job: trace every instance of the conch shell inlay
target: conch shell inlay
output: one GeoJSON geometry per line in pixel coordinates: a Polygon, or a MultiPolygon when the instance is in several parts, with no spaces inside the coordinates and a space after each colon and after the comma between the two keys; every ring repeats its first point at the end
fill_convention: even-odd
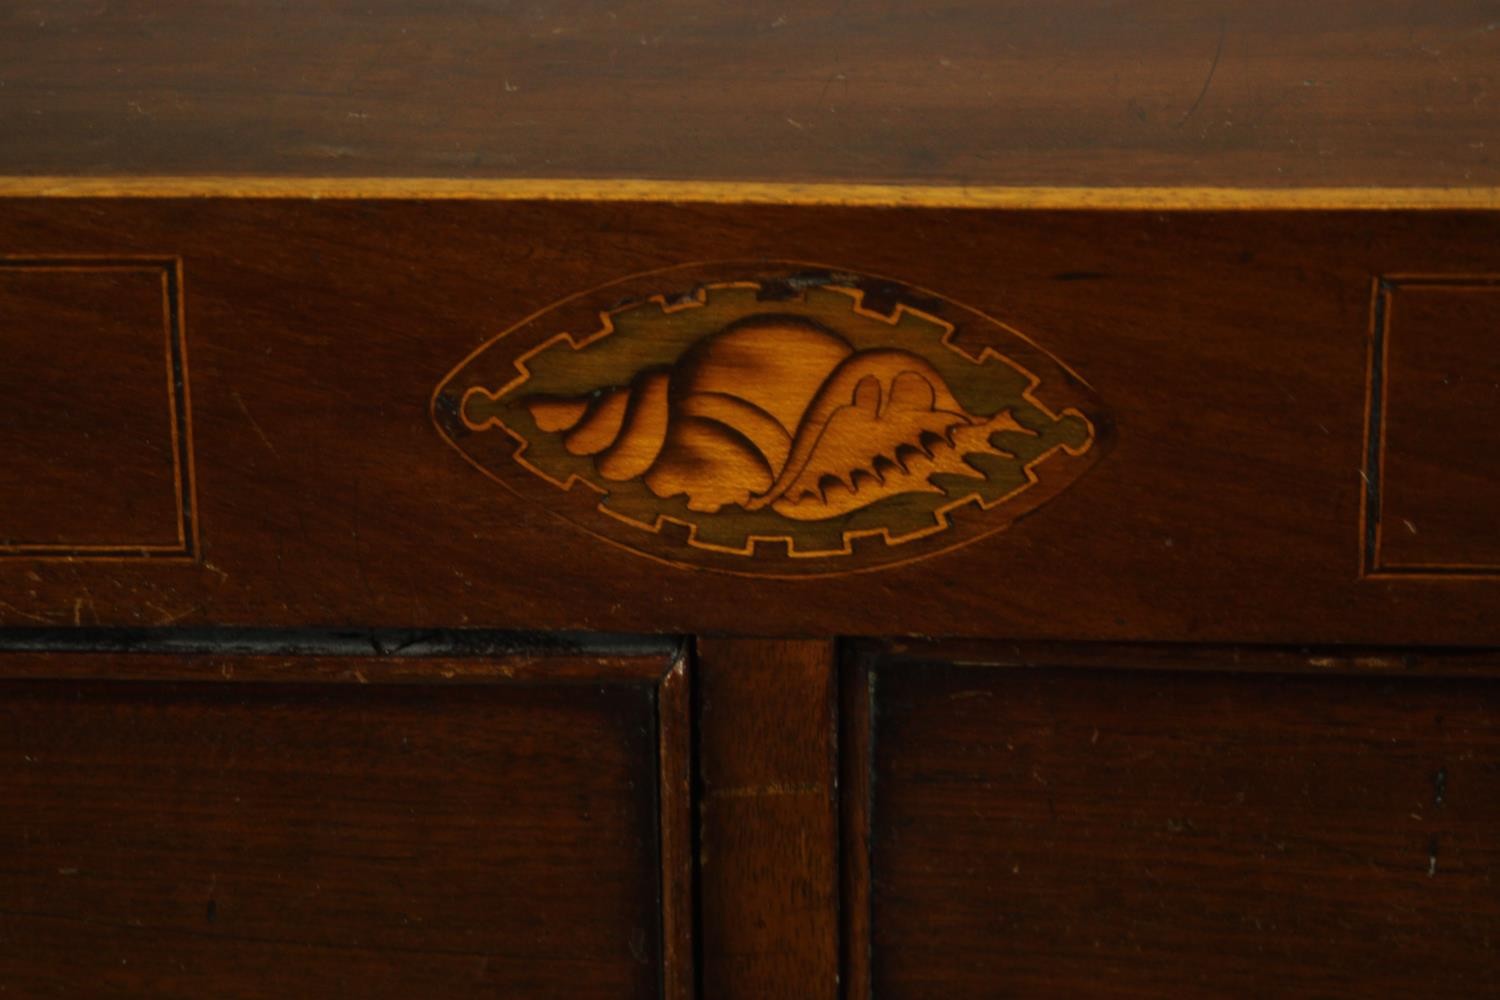
{"type": "Polygon", "coordinates": [[[930,362],[897,348],[857,350],[838,334],[806,318],[770,313],[752,315],[699,342],[672,366],[643,369],[627,384],[572,397],[534,396],[524,400],[541,431],[564,433],[563,445],[573,455],[591,455],[602,479],[618,482],[643,476],[646,487],[659,498],[684,497],[689,510],[713,514],[730,505],[754,512],[766,507],[795,520],[827,519],[909,491],[940,492],[929,480],[936,473],[983,478],[964,456],[977,453],[1006,454],[989,442],[999,430],[1031,435],[1006,409],[988,418],[968,414],[930,362]]]}
{"type": "MultiPolygon", "coordinates": [[[[598,327],[581,334],[557,331],[500,368],[484,359],[500,342],[479,351],[440,386],[433,408],[441,430],[486,471],[495,461],[477,459],[470,442],[499,432],[515,442],[509,461],[571,496],[584,487],[589,505],[614,523],[659,536],[667,547],[790,562],[855,556],[861,539],[878,538],[889,551],[948,530],[961,509],[993,510],[1037,487],[1043,462],[1079,459],[1096,446],[1096,424],[1078,407],[1051,407],[1036,393],[1041,379],[1024,363],[983,343],[959,344],[956,324],[859,275],[829,274],[816,278],[711,281],[680,297],[648,296],[597,313],[598,327]]],[[[980,316],[1049,367],[1056,362],[999,324],[980,316]]],[[[1064,373],[1063,399],[1086,395],[1088,390],[1064,373]]]]}

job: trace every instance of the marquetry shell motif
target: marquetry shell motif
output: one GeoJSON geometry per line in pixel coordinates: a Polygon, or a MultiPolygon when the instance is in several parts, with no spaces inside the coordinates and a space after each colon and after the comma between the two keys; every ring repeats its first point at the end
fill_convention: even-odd
{"type": "Polygon", "coordinates": [[[560,304],[482,347],[450,374],[433,397],[433,417],[444,436],[486,474],[580,526],[646,555],[677,563],[755,575],[801,575],[845,572],[911,560],[990,534],[1055,494],[1098,457],[1107,420],[1082,381],[1016,331],[963,306],[883,280],[802,265],[761,265],[702,265],[633,278],[560,304]]]}

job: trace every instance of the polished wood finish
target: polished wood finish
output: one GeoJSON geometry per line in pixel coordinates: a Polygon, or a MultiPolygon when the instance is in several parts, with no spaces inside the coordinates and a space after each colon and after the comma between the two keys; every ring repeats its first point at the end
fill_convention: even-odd
{"type": "Polygon", "coordinates": [[[19,176],[0,176],[0,198],[44,198],[64,200],[84,198],[295,198],[316,200],[561,201],[662,204],[708,204],[1051,211],[1372,211],[1491,211],[1500,206],[1500,188],[1481,186],[1446,187],[1336,186],[1265,188],[1237,186],[981,187],[928,184],[749,181],[534,178],[482,179],[364,177],[184,176],[19,176]]]}
{"type": "Polygon", "coordinates": [[[851,676],[845,704],[871,699],[867,825],[871,875],[855,885],[872,910],[871,951],[851,954],[853,996],[1132,995],[1350,995],[1376,991],[1471,997],[1495,991],[1494,941],[1500,913],[1490,888],[1499,859],[1493,847],[1500,745],[1493,680],[1433,678],[1323,677],[1227,672],[1175,673],[1172,657],[1163,654],[1155,672],[884,663],[878,657],[851,676]]]}
{"type": "MultiPolygon", "coordinates": [[[[1060,639],[1402,644],[1496,642],[1496,579],[1362,579],[1362,550],[1373,275],[1500,272],[1500,229],[1488,213],[970,213],[965,211],[535,203],[9,200],[0,208],[0,244],[34,254],[179,253],[183,263],[201,546],[200,562],[108,565],[0,558],[0,619],[9,625],[140,624],[457,626],[817,635],[914,633],[1060,639]],[[429,414],[430,395],[454,364],[508,326],[571,295],[625,276],[724,253],[820,261],[937,290],[1034,338],[1091,385],[1116,423],[1110,453],[1059,495],[1009,528],[956,551],[842,580],[755,580],[655,563],[593,537],[487,478],[444,443],[429,414]]],[[[1495,469],[1479,456],[1464,465],[1476,498],[1488,495],[1495,469]]],[[[12,425],[0,425],[7,448],[27,447],[12,425]]]]}
{"type": "Polygon", "coordinates": [[[294,658],[7,652],[0,655],[8,679],[0,683],[4,815],[0,838],[9,863],[0,880],[0,981],[16,995],[256,996],[355,991],[364,996],[690,996],[692,975],[687,827],[691,816],[682,786],[689,761],[682,664],[658,653],[596,660],[592,676],[569,676],[570,657],[537,651],[511,662],[530,679],[477,678],[443,657],[408,660],[406,678],[388,676],[389,657],[334,657],[350,676],[335,678],[294,658]],[[62,658],[94,668],[95,679],[46,680],[62,658]],[[154,675],[181,676],[196,666],[198,680],[145,680],[154,675]],[[547,678],[548,659],[563,670],[547,678]]]}
{"type": "Polygon", "coordinates": [[[644,177],[907,182],[964,185],[1495,185],[1492,69],[1500,47],[1490,5],[1460,0],[1416,4],[1390,0],[1235,2],[1211,5],[1163,0],[1137,4],[986,2],[894,4],[705,5],[673,0],[600,8],[543,2],[519,6],[392,0],[354,5],[323,0],[283,7],[135,0],[102,6],[72,1],[1,12],[0,174],[196,174],[464,177],[644,177]]]}
{"type": "Polygon", "coordinates": [[[660,679],[656,702],[660,861],[660,890],[663,979],[661,993],[663,1000],[694,1000],[699,963],[695,949],[695,901],[696,869],[693,786],[694,760],[692,705],[687,649],[681,649],[660,679]]]}
{"type": "Polygon", "coordinates": [[[723,998],[785,996],[832,999],[838,995],[838,923],[836,674],[832,644],[826,641],[782,641],[705,638],[698,644],[700,749],[699,854],[703,996],[723,998]]]}
{"type": "Polygon", "coordinates": [[[1496,342],[1500,177],[1494,154],[1498,12],[1481,0],[1293,0],[739,4],[311,0],[288,4],[57,0],[0,9],[0,853],[0,995],[754,997],[1495,994],[1500,785],[1500,479],[1496,342]]]}
{"type": "Polygon", "coordinates": [[[42,555],[83,559],[190,558],[196,549],[188,401],[177,259],[147,257],[47,259],[8,257],[0,251],[0,419],[5,427],[6,460],[0,470],[0,556],[42,555]]]}
{"type": "Polygon", "coordinates": [[[1500,405],[1500,356],[1495,335],[1500,328],[1500,275],[1439,277],[1391,276],[1380,283],[1374,389],[1381,404],[1378,424],[1372,424],[1366,567],[1368,573],[1464,577],[1475,574],[1500,576],[1500,424],[1486,416],[1500,405]]]}
{"type": "Polygon", "coordinates": [[[872,960],[871,894],[872,890],[871,817],[874,790],[873,743],[874,678],[870,668],[876,657],[891,650],[875,645],[846,644],[842,650],[839,681],[840,917],[840,976],[844,1000],[867,1000],[871,995],[870,975],[872,960]]]}

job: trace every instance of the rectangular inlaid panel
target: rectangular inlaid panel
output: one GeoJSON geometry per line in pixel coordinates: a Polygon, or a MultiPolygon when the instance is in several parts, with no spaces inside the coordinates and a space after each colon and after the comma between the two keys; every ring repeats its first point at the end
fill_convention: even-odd
{"type": "Polygon", "coordinates": [[[1372,366],[1370,486],[1367,492],[1366,569],[1372,574],[1500,575],[1500,418],[1500,275],[1461,277],[1393,277],[1382,281],[1377,289],[1374,358],[1372,366]]]}
{"type": "Polygon", "coordinates": [[[180,277],[177,260],[142,257],[111,259],[84,257],[0,258],[0,474],[0,555],[74,558],[187,557],[193,554],[192,491],[185,358],[181,324],[180,277]]]}
{"type": "MultiPolygon", "coordinates": [[[[587,683],[370,684],[188,683],[6,680],[0,688],[0,982],[16,996],[263,997],[285,996],[436,997],[553,996],[611,998],[663,995],[656,705],[651,684],[587,683]]],[[[385,663],[345,660],[338,673],[378,679],[385,663]]],[[[230,658],[217,666],[227,677],[252,665],[230,658]]],[[[149,669],[128,660],[120,673],[149,669]]]]}
{"type": "MultiPolygon", "coordinates": [[[[1371,579],[1362,571],[1372,286],[1380,274],[1500,274],[1500,214],[1483,212],[1059,211],[586,201],[280,199],[0,199],[0,248],[52,254],[180,252],[188,296],[200,560],[0,560],[0,624],[465,627],[784,636],[899,634],[1117,641],[1500,643],[1500,579],[1371,579]]],[[[1428,435],[1406,387],[1436,362],[1404,357],[1398,302],[1388,400],[1392,484],[1454,509],[1415,517],[1417,538],[1462,544],[1464,560],[1484,564],[1483,510],[1495,491],[1494,463],[1445,441],[1430,445],[1444,467],[1431,476],[1398,456],[1400,434],[1428,435]]],[[[79,371],[104,371],[115,359],[78,348],[64,364],[29,363],[23,390],[47,401],[71,398],[79,371]]],[[[170,513],[168,452],[160,449],[157,479],[120,479],[93,503],[170,513]]],[[[1500,408],[1466,387],[1439,410],[1472,412],[1467,440],[1483,445],[1500,408]]],[[[1444,347],[1488,364],[1478,326],[1449,327],[1444,347]]],[[[111,415],[147,398],[104,381],[90,406],[111,415]]],[[[68,511],[91,466],[79,461],[57,506],[68,511]]],[[[157,416],[167,417],[163,356],[157,416]]]]}
{"type": "Polygon", "coordinates": [[[873,680],[870,977],[876,997],[1107,996],[1479,996],[1500,990],[1500,895],[1500,690],[1493,681],[932,666],[877,666],[873,680]]]}

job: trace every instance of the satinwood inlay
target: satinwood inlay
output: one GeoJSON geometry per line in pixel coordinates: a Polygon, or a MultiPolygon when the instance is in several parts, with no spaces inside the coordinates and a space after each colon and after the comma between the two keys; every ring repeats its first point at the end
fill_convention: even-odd
{"type": "Polygon", "coordinates": [[[702,265],[633,278],[561,303],[486,344],[445,379],[434,397],[434,418],[445,437],[486,473],[579,525],[644,554],[711,568],[770,575],[841,572],[908,560],[992,533],[1049,498],[1101,455],[1102,410],[1084,383],[1015,330],[982,314],[924,291],[868,276],[795,264],[702,265]]]}

